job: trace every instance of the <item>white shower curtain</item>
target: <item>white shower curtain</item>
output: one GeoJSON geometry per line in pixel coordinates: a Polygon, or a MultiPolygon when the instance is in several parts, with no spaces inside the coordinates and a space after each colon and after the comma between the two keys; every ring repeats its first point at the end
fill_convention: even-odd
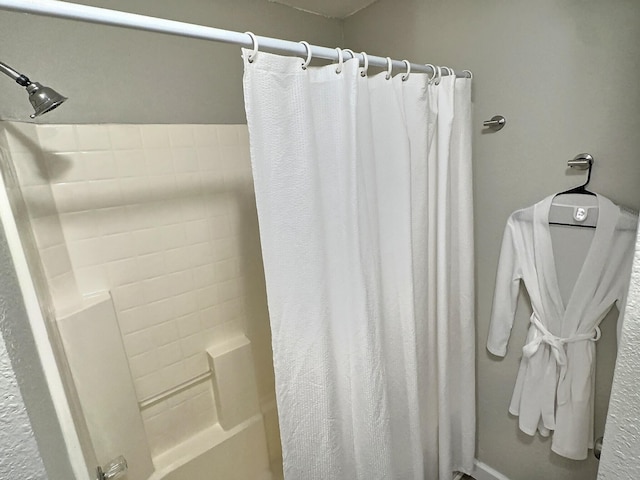
{"type": "Polygon", "coordinates": [[[244,91],[273,341],[276,387],[286,480],[452,479],[452,471],[472,472],[475,443],[475,412],[473,252],[470,130],[470,80],[444,77],[439,85],[429,85],[426,74],[412,74],[403,82],[400,75],[386,81],[384,73],[362,77],[356,60],[346,61],[340,74],[334,65],[301,69],[302,60],[259,52],[251,64],[245,49],[244,91]]]}

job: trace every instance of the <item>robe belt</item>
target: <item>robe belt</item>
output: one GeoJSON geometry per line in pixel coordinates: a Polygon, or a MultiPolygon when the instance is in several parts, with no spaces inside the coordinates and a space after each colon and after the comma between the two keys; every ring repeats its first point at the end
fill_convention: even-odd
{"type": "Polygon", "coordinates": [[[565,380],[567,373],[567,355],[564,346],[565,344],[583,341],[590,341],[595,342],[599,340],[601,336],[601,329],[597,326],[589,333],[576,334],[570,337],[563,338],[553,335],[541,322],[534,311],[530,318],[531,323],[536,327],[537,331],[532,340],[523,347],[523,355],[527,358],[532,357],[538,350],[541,344],[545,343],[549,346],[557,364],[561,366],[558,388],[558,404],[564,404],[568,399],[568,385],[565,385],[565,380]]]}

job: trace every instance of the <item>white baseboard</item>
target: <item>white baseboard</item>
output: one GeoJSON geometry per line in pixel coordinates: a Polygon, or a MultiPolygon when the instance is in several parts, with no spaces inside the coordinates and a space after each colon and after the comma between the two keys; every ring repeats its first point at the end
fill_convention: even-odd
{"type": "Polygon", "coordinates": [[[476,459],[474,462],[475,466],[473,477],[477,480],[509,480],[507,477],[484,463],[476,459]]]}

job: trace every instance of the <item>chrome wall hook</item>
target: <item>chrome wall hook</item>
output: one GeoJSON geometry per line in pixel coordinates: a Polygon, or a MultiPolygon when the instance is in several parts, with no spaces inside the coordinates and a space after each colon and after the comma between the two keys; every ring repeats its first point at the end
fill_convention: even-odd
{"type": "Polygon", "coordinates": [[[483,122],[483,126],[487,127],[494,131],[498,131],[502,129],[506,124],[506,118],[500,115],[495,115],[489,120],[487,120],[483,122]]]}

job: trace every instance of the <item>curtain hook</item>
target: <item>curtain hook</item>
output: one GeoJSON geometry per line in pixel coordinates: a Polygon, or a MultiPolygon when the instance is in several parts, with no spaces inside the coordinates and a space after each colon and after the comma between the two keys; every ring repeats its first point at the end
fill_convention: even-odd
{"type": "Polygon", "coordinates": [[[249,63],[253,63],[253,62],[258,51],[259,46],[257,38],[255,34],[251,32],[247,31],[246,34],[250,36],[252,43],[252,48],[253,48],[252,52],[248,55],[247,60],[249,63]]]}
{"type": "Polygon", "coordinates": [[[442,69],[440,66],[436,66],[436,72],[435,85],[437,86],[441,83],[442,75],[442,69]]]}
{"type": "Polygon", "coordinates": [[[369,61],[368,56],[364,51],[360,53],[363,55],[364,61],[363,69],[361,73],[361,76],[366,78],[369,65],[369,61]]]}
{"type": "Polygon", "coordinates": [[[473,73],[469,70],[463,70],[463,73],[467,73],[469,79],[473,79],[473,73]]]}
{"type": "Polygon", "coordinates": [[[390,57],[386,57],[387,67],[387,69],[385,77],[386,80],[390,80],[392,75],[392,67],[393,69],[392,61],[390,57]]]}
{"type": "Polygon", "coordinates": [[[335,50],[337,51],[338,55],[338,66],[336,69],[336,74],[340,74],[342,70],[343,66],[344,59],[343,57],[343,53],[341,48],[336,48],[335,50]]]}
{"type": "Polygon", "coordinates": [[[442,67],[447,69],[447,75],[454,76],[456,75],[455,70],[449,67],[442,67]]]}
{"type": "Polygon", "coordinates": [[[407,69],[406,74],[405,73],[402,77],[402,81],[407,81],[411,72],[411,65],[409,61],[405,59],[401,61],[404,63],[405,63],[407,69]]]}
{"type": "Polygon", "coordinates": [[[432,71],[433,72],[430,78],[428,78],[428,83],[431,84],[432,84],[435,78],[436,74],[436,67],[432,64],[425,64],[425,66],[430,68],[432,71]]]}
{"type": "Polygon", "coordinates": [[[312,52],[311,47],[309,43],[305,41],[300,41],[301,44],[304,45],[307,52],[307,56],[305,61],[303,62],[302,67],[303,70],[306,70],[312,58],[312,52]]]}
{"type": "Polygon", "coordinates": [[[359,59],[354,51],[351,49],[345,48],[347,49],[343,49],[343,52],[348,52],[351,56],[351,58],[355,58],[358,59],[358,63],[359,61],[359,59]]]}

